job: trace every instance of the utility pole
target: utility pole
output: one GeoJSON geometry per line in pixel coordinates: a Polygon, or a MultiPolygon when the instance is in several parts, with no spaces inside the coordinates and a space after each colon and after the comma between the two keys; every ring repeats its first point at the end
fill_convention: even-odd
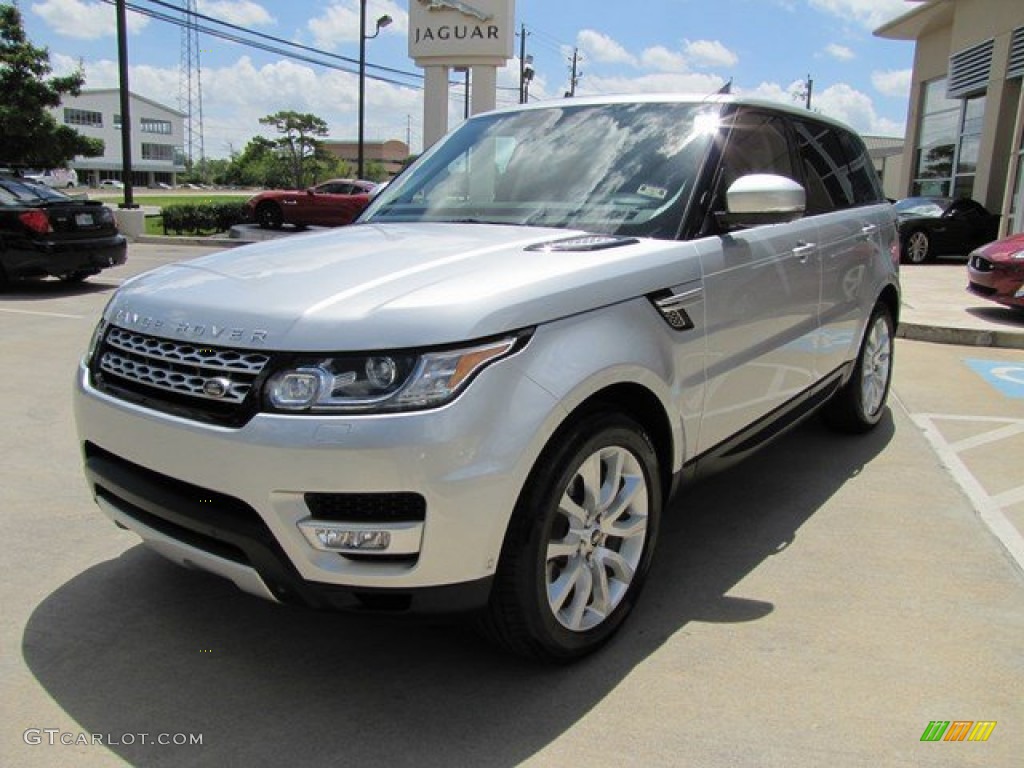
{"type": "Polygon", "coordinates": [[[574,97],[576,93],[576,88],[579,80],[582,76],[582,72],[578,72],[578,65],[580,60],[579,49],[574,47],[570,70],[571,74],[570,79],[570,87],[564,96],[569,97],[574,97]]]}
{"type": "Polygon", "coordinates": [[[524,22],[519,33],[520,39],[520,53],[519,58],[520,66],[519,89],[519,103],[523,104],[527,102],[526,57],[526,41],[528,33],[524,22]]]}
{"type": "Polygon", "coordinates": [[[811,110],[812,95],[813,87],[813,80],[809,73],[806,80],[806,95],[805,106],[807,110],[811,110]]]}

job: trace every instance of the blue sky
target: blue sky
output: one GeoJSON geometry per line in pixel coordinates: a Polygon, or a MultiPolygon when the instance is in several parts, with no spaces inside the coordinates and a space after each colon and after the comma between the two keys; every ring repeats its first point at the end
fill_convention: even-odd
{"type": "MultiPolygon", "coordinates": [[[[560,98],[569,86],[569,58],[576,47],[582,56],[578,95],[672,91],[711,93],[732,78],[734,93],[792,102],[808,74],[814,79],[813,107],[868,134],[903,135],[914,44],[873,38],[872,29],[914,7],[904,0],[638,0],[612,3],[593,0],[516,0],[516,21],[528,25],[527,47],[537,73],[531,87],[531,100],[560,98]]],[[[200,40],[206,154],[217,158],[242,149],[251,136],[267,133],[257,118],[285,109],[314,113],[328,121],[331,138],[346,139],[356,136],[357,76],[206,36],[200,40]]],[[[83,64],[89,89],[117,86],[114,8],[100,0],[19,0],[32,42],[49,47],[55,71],[62,73],[83,64]]],[[[353,59],[358,56],[357,0],[198,0],[202,14],[353,59]]],[[[177,108],[181,33],[177,26],[129,12],[130,85],[133,91],[177,108]]],[[[370,80],[367,87],[366,137],[373,140],[411,137],[414,151],[421,142],[422,91],[415,87],[370,80]]],[[[369,0],[369,19],[388,13],[396,21],[368,44],[367,62],[415,74],[419,72],[407,54],[407,2],[369,0]]],[[[499,105],[518,100],[518,59],[499,75],[499,105]]],[[[461,89],[452,87],[452,127],[462,118],[461,89]]],[[[128,0],[143,7],[170,12],[151,0],[128,0]]],[[[415,77],[397,76],[398,81],[415,85],[415,77]]],[[[182,0],[160,0],[178,6],[182,0]]]]}

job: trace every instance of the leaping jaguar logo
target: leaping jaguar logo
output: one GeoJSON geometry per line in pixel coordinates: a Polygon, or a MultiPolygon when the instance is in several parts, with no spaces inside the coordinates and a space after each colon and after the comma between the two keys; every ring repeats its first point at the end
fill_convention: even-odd
{"type": "Polygon", "coordinates": [[[459,11],[465,15],[474,17],[482,21],[487,21],[491,19],[492,15],[471,6],[458,0],[419,0],[420,3],[425,6],[431,11],[436,11],[448,9],[459,11]]]}

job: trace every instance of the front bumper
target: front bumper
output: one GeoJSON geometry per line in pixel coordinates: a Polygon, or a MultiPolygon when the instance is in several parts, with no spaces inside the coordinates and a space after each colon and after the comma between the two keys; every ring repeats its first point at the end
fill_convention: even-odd
{"type": "MultiPolygon", "coordinates": [[[[518,370],[515,356],[487,368],[461,396],[444,408],[414,413],[356,417],[258,415],[239,430],[203,424],[129,404],[92,389],[86,368],[80,368],[74,406],[90,489],[104,513],[174,561],[223,575],[246,591],[265,597],[318,607],[405,610],[421,612],[470,610],[486,603],[508,521],[521,488],[547,436],[545,424],[559,404],[518,370]],[[311,520],[310,494],[416,494],[424,500],[425,513],[411,552],[408,533],[394,539],[402,544],[400,553],[339,554],[314,547],[301,528],[311,520]]],[[[372,527],[388,529],[386,519],[372,527]]]]}
{"type": "Polygon", "coordinates": [[[983,260],[973,256],[968,266],[968,291],[973,295],[990,300],[1009,307],[1024,307],[1024,264],[1008,264],[983,260]]]}

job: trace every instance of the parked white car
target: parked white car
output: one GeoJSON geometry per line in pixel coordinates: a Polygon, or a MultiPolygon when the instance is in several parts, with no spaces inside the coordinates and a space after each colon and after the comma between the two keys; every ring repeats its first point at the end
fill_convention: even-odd
{"type": "Polygon", "coordinates": [[[73,169],[59,168],[39,172],[26,174],[26,178],[51,188],[72,188],[78,185],[78,179],[77,172],[73,169]]]}
{"type": "Polygon", "coordinates": [[[115,179],[104,179],[100,181],[99,186],[101,188],[109,188],[120,189],[124,188],[124,184],[122,181],[115,179]]]}
{"type": "Polygon", "coordinates": [[[75,411],[89,486],[103,512],[173,561],[211,571],[266,599],[313,606],[401,612],[473,611],[488,634],[513,652],[566,661],[593,651],[612,636],[635,604],[654,555],[663,510],[675,487],[713,469],[735,463],[817,410],[837,429],[857,433],[872,429],[885,414],[899,302],[896,220],[862,142],[848,127],[806,111],[728,97],[652,97],[563,100],[473,116],[384,189],[355,224],[344,229],[233,250],[150,272],[125,284],[111,299],[79,371],[75,411]]]}

